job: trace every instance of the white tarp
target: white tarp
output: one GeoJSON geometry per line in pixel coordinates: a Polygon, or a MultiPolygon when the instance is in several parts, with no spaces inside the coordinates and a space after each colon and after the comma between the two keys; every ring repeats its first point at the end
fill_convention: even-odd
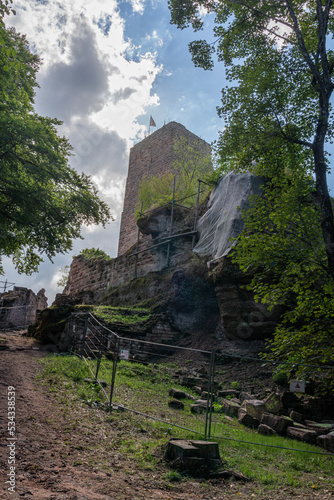
{"type": "Polygon", "coordinates": [[[199,240],[193,250],[202,255],[211,256],[214,260],[224,256],[230,251],[233,244],[229,239],[238,237],[244,227],[244,223],[242,217],[242,210],[247,210],[250,205],[250,195],[261,195],[261,187],[264,183],[264,179],[249,173],[236,173],[230,172],[221,178],[219,182],[212,192],[209,199],[207,212],[199,219],[197,228],[199,232],[199,240]]]}

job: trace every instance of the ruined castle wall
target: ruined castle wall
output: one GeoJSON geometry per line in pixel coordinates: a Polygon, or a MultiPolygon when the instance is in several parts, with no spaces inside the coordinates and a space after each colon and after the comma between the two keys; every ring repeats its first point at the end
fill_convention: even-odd
{"type": "MultiPolygon", "coordinates": [[[[92,297],[94,301],[99,300],[107,291],[110,286],[116,287],[128,282],[135,277],[135,268],[136,258],[133,254],[135,248],[129,252],[114,259],[107,260],[99,259],[87,259],[82,255],[74,257],[71,266],[68,281],[64,291],[65,294],[74,296],[86,292],[93,292],[92,297]]],[[[145,276],[148,272],[159,270],[159,257],[151,253],[147,248],[151,243],[151,237],[146,235],[140,241],[138,249],[141,253],[137,259],[137,276],[145,276]]]]}
{"type": "Polygon", "coordinates": [[[0,329],[22,328],[32,324],[36,321],[38,312],[44,309],[48,306],[47,299],[45,296],[45,290],[41,289],[37,295],[31,290],[24,287],[14,287],[14,290],[0,294],[0,329]]]}
{"type": "Polygon", "coordinates": [[[197,148],[210,154],[211,149],[209,144],[190,132],[181,124],[174,122],[170,122],[134,146],[130,151],[129,167],[128,172],[121,223],[118,251],[118,256],[123,254],[137,242],[137,227],[134,215],[137,206],[139,185],[143,178],[161,175],[172,171],[172,165],[175,159],[174,146],[175,142],[182,137],[186,137],[190,143],[196,143],[197,148]]]}

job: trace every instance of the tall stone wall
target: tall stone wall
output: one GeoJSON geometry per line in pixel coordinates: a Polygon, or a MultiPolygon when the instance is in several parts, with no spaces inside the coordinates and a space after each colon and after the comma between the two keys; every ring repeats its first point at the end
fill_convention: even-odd
{"type": "Polygon", "coordinates": [[[137,205],[138,197],[138,191],[141,180],[147,177],[157,176],[172,171],[172,165],[175,158],[174,147],[175,142],[182,137],[186,137],[190,143],[195,144],[198,149],[210,155],[211,149],[210,145],[189,131],[181,124],[174,122],[170,122],[134,146],[130,151],[129,165],[120,230],[118,252],[118,256],[123,254],[137,242],[138,230],[134,216],[137,205]]]}

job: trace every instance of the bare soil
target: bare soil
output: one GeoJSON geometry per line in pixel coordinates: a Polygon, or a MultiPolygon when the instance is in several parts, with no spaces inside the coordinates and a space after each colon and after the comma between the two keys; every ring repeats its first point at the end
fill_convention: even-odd
{"type": "Polygon", "coordinates": [[[77,404],[67,405],[36,378],[41,369],[39,361],[47,352],[31,338],[23,337],[20,332],[0,332],[0,389],[1,407],[0,424],[1,440],[0,445],[1,480],[0,499],[22,498],[62,500],[109,499],[115,500],[136,499],[174,500],[201,499],[285,500],[292,498],[299,500],[318,499],[325,500],[334,498],[334,491],[319,490],[306,493],[294,488],[284,488],[274,492],[266,490],[258,484],[233,480],[201,480],[190,478],[172,484],[163,477],[169,469],[163,460],[159,461],[155,471],[146,470],[138,465],[128,453],[120,453],[117,449],[109,452],[105,444],[119,433],[119,428],[108,423],[103,411],[77,404]],[[15,493],[8,492],[9,455],[7,405],[8,385],[16,388],[15,493]],[[90,417],[95,411],[94,420],[90,417]]]}

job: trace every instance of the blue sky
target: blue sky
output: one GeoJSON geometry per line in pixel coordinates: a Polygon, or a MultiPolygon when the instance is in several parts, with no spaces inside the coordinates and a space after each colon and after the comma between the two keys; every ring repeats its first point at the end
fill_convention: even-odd
{"type": "MultiPolygon", "coordinates": [[[[210,143],[218,138],[218,132],[225,124],[217,117],[216,108],[220,103],[220,92],[226,82],[222,63],[216,65],[212,72],[193,67],[187,44],[198,37],[212,40],[212,16],[205,16],[205,32],[194,34],[191,29],[179,30],[170,24],[167,2],[163,0],[72,0],[68,2],[61,0],[18,0],[13,3],[17,14],[8,18],[6,23],[26,35],[32,49],[40,55],[43,63],[38,77],[40,88],[36,92],[35,106],[38,113],[64,120],[59,132],[69,138],[75,152],[70,162],[74,168],[91,176],[98,187],[101,198],[107,201],[116,220],[108,225],[106,229],[94,226],[82,230],[83,239],[74,242],[72,251],[65,255],[58,255],[51,264],[47,259],[40,267],[39,273],[28,276],[16,274],[9,258],[4,260],[5,278],[19,286],[26,286],[36,291],[44,287],[50,303],[61,289],[56,284],[60,276],[60,269],[71,263],[72,257],[85,248],[99,247],[113,257],[117,254],[118,234],[128,162],[129,149],[132,145],[145,137],[151,114],[159,129],[165,122],[177,121],[210,143]]],[[[334,184],[331,180],[332,193],[334,184]]]]}

